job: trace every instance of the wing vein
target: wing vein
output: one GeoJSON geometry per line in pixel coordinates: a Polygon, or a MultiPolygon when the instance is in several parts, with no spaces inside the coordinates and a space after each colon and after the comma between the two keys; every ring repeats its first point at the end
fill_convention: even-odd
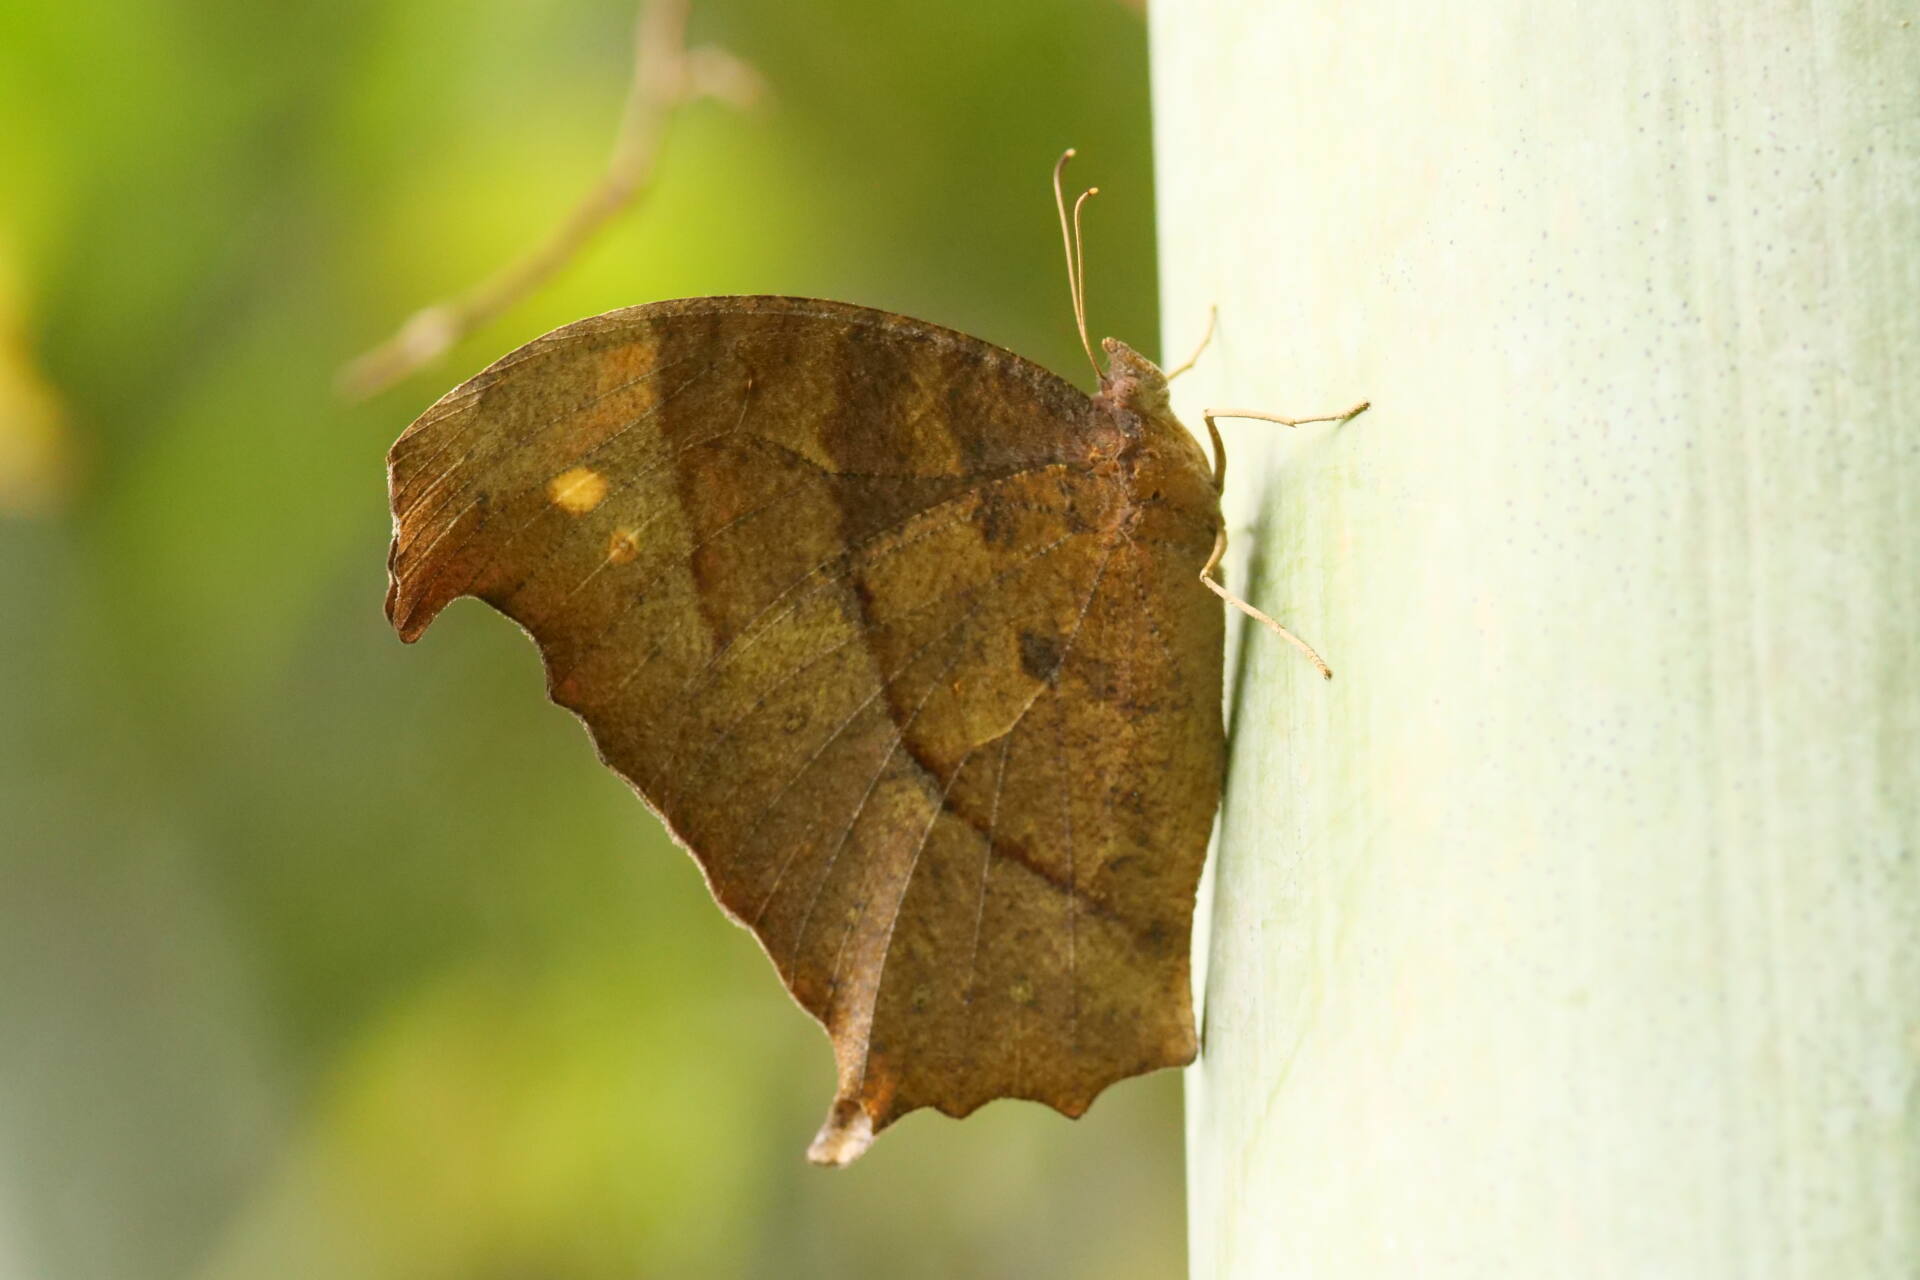
{"type": "MultiPolygon", "coordinates": [[[[1112,557],[1113,550],[1109,549],[1095,573],[1072,630],[1062,647],[1061,657],[1055,667],[1056,674],[1063,670],[1077,640],[1089,610],[1112,557]]],[[[1011,741],[1033,708],[1053,685],[1042,685],[1024,706],[1006,732],[1010,751],[1011,741]]],[[[1000,786],[1003,782],[1006,756],[1003,751],[1000,773],[997,779],[989,830],[989,846],[993,843],[991,833],[996,825],[1000,798],[1000,786]]],[[[1071,913],[1077,897],[1077,888],[1074,884],[1070,870],[1066,895],[1071,913]]],[[[986,873],[983,869],[982,892],[980,910],[982,921],[984,916],[986,873]]],[[[973,958],[977,960],[979,937],[979,928],[977,924],[973,958]]],[[[970,960],[969,981],[971,985],[974,968],[970,960]]],[[[991,865],[991,847],[987,865],[991,865]]],[[[1077,987],[1071,987],[1075,994],[1077,1001],[1077,987]]]]}
{"type": "MultiPolygon", "coordinates": [[[[865,1013],[869,1035],[899,918],[933,831],[943,815],[953,786],[973,755],[975,747],[963,754],[951,773],[941,784],[939,798],[932,806],[931,813],[909,861],[906,873],[890,914],[880,955],[878,974],[872,988],[872,998],[865,1013]]],[[[829,990],[835,990],[847,947],[864,912],[863,902],[862,914],[849,924],[841,942],[829,984],[829,990]]],[[[864,1085],[867,1059],[863,1053],[860,1084],[864,1085]]]]}
{"type": "MultiPolygon", "coordinates": [[[[865,537],[858,543],[824,559],[783,588],[758,615],[751,619],[708,660],[707,665],[693,675],[683,690],[683,698],[692,691],[692,684],[704,675],[737,645],[744,648],[794,612],[812,595],[841,581],[856,566],[855,557],[877,542],[919,518],[972,495],[964,492],[910,513],[894,523],[865,537]],[[794,602],[788,609],[757,632],[751,630],[760,617],[788,593],[823,569],[838,562],[838,570],[821,581],[815,589],[794,602]]],[[[970,518],[975,512],[957,512],[953,518],[931,527],[921,536],[885,549],[864,564],[876,564],[883,557],[902,551],[943,530],[970,518]]],[[[621,693],[661,649],[657,644],[641,661],[629,670],[609,696],[609,700],[621,693]]],[[[590,656],[625,616],[616,614],[582,651],[590,656]]],[[[1023,504],[1021,509],[1052,511],[1056,509],[1036,504],[1023,504]]],[[[577,665],[555,680],[557,685],[573,675],[577,665]]],[[[646,586],[650,587],[659,580],[657,574],[646,586]]],[[[999,479],[1013,479],[1011,475],[999,479]]]]}
{"type": "MultiPolygon", "coordinates": [[[[815,652],[758,692],[752,705],[724,725],[718,726],[707,748],[689,773],[697,777],[711,758],[739,727],[762,709],[770,696],[805,672],[857,641],[866,638],[866,631],[851,627],[849,634],[837,643],[815,652]]],[[[952,600],[985,592],[1027,569],[1079,535],[1069,534],[1049,544],[988,580],[970,587],[948,591],[899,616],[900,620],[918,617],[952,600]]],[[[677,762],[677,756],[669,766],[670,773],[677,762]]]]}
{"type": "MultiPolygon", "coordinates": [[[[468,575],[455,597],[468,593],[475,582],[507,553],[533,525],[560,509],[551,503],[543,505],[517,528],[477,566],[468,575]]],[[[667,464],[689,450],[727,433],[692,441],[671,454],[664,456],[630,476],[622,478],[619,485],[610,487],[609,492],[621,488],[667,464]]],[[[480,501],[476,499],[437,535],[421,555],[409,558],[424,566],[430,565],[438,546],[480,501]]],[[[711,364],[651,408],[649,414],[658,412],[676,395],[690,386],[712,368],[711,364]]],[[[545,560],[529,570],[514,587],[515,592],[545,564],[545,560]]],[[[464,539],[451,550],[457,551],[466,544],[464,539]]]]}
{"type": "MultiPolygon", "coordinates": [[[[761,826],[790,791],[847,729],[857,719],[886,691],[892,681],[936,643],[950,636],[964,624],[966,619],[929,640],[910,655],[894,673],[877,681],[875,689],[851,712],[760,809],[741,842],[743,846],[750,845],[761,826]]],[[[801,847],[796,843],[783,861],[750,924],[757,928],[778,892],[787,870],[801,847]]]]}
{"type": "MultiPolygon", "coordinates": [[[[977,601],[975,606],[956,623],[917,648],[894,670],[876,681],[876,687],[787,780],[760,810],[741,841],[742,846],[750,844],[765,820],[798,782],[856,719],[923,655],[936,644],[950,637],[971,621],[978,607],[977,601]]],[[[800,847],[796,844],[783,861],[750,924],[757,926],[774,899],[789,867],[800,847]]],[[[1025,563],[1031,564],[1075,536],[1070,535],[1025,563]]]]}
{"type": "MultiPolygon", "coordinates": [[[[789,958],[788,971],[795,970],[815,910],[837,863],[879,783],[924,709],[945,678],[964,654],[965,646],[960,646],[928,686],[906,721],[898,726],[888,750],[873,774],[844,826],[804,912],[789,958]]],[[[978,606],[977,602],[961,626],[971,619],[978,606]]]]}
{"type": "MultiPolygon", "coordinates": [[[[977,484],[912,512],[885,528],[869,535],[856,545],[824,558],[784,587],[730,639],[715,652],[706,665],[689,679],[688,689],[712,668],[727,659],[736,647],[744,648],[789,616],[810,595],[804,595],[759,631],[754,630],[756,624],[788,594],[817,573],[838,561],[850,562],[857,553],[918,519],[962,500],[980,495],[995,485],[1064,464],[1055,463],[1023,469],[984,479],[977,484]]],[[[977,510],[957,512],[952,519],[929,527],[914,537],[886,551],[889,555],[914,545],[978,514],[977,510]]],[[[1058,509],[1042,504],[1004,503],[1001,508],[1053,512],[1058,509]]],[[[824,579],[822,587],[840,581],[843,574],[824,579]]]]}
{"type": "Polygon", "coordinates": [[[984,919],[990,875],[995,853],[995,836],[1007,763],[1019,724],[1017,720],[1002,740],[1002,747],[991,801],[980,880],[980,888],[966,980],[963,984],[963,1001],[970,1009],[974,996],[979,946],[984,919]]]}
{"type": "MultiPolygon", "coordinates": [[[[610,397],[626,390],[655,375],[698,358],[698,352],[681,358],[659,365],[607,391],[595,396],[584,404],[549,420],[515,443],[524,444],[528,438],[541,436],[555,427],[600,403],[610,397]]],[[[463,468],[480,449],[477,444],[436,475],[426,485],[429,491],[442,480],[463,468]]],[[[461,438],[466,432],[456,430],[449,433],[447,439],[430,454],[416,465],[416,476],[426,470],[455,441],[461,438]]],[[[426,496],[425,491],[414,495],[405,515],[401,517],[402,522],[411,522],[426,496]]],[[[437,425],[444,417],[429,420],[425,425],[437,425]]],[[[637,418],[628,424],[629,428],[641,419],[637,418]]],[[[475,388],[475,395],[487,388],[475,388]]],[[[460,394],[458,389],[453,394],[460,394]]]]}

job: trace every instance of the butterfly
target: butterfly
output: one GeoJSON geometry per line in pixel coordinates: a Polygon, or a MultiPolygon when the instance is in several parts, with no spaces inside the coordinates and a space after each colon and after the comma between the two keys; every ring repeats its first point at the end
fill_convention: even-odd
{"type": "Polygon", "coordinates": [[[1032,1098],[1075,1117],[1112,1081],[1193,1059],[1196,1049],[1187,960],[1194,896],[1224,775],[1222,598],[1280,629],[1221,587],[1223,447],[1211,412],[1212,460],[1170,410],[1167,373],[1112,338],[1103,370],[1087,337],[1079,196],[1070,216],[1060,183],[1069,150],[1052,173],[1076,322],[1100,386],[1092,397],[1019,355],[920,320],[842,303],[771,296],[692,298],[626,308],[567,325],[516,350],[436,402],[395,442],[388,460],[393,523],[387,617],[410,643],[453,598],[475,595],[522,625],[543,654],[551,698],[583,720],[600,754],[695,857],[721,907],[755,935],[799,1004],[828,1030],[837,1066],[837,1092],[808,1156],[834,1166],[858,1157],[882,1128],[920,1106],[961,1117],[996,1097],[1032,1098]]]}

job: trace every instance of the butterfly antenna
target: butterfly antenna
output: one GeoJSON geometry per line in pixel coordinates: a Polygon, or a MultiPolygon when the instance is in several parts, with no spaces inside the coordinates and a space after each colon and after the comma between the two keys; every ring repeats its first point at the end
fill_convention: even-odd
{"type": "Polygon", "coordinates": [[[1089,340],[1085,317],[1083,256],[1078,243],[1079,210],[1086,198],[1096,192],[1097,188],[1085,192],[1076,202],[1070,219],[1062,187],[1062,176],[1067,163],[1077,152],[1069,147],[1058,159],[1053,169],[1052,182],[1064,244],[1069,285],[1077,328],[1082,344],[1097,379],[1103,376],[1089,340]]]}
{"type": "Polygon", "coordinates": [[[1099,193],[1099,187],[1091,187],[1078,196],[1073,209],[1075,290],[1078,301],[1076,319],[1083,346],[1087,351],[1090,361],[1093,357],[1087,331],[1084,265],[1084,240],[1081,231],[1081,210],[1088,199],[1099,193]]]}

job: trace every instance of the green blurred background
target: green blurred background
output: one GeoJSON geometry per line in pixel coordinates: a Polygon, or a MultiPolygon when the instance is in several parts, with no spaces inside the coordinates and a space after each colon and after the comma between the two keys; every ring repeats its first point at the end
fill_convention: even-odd
{"type": "Polygon", "coordinates": [[[536,654],[514,627],[468,600],[415,649],[402,648],[383,622],[386,445],[436,395],[522,341],[579,316],[656,298],[741,291],[830,296],[906,312],[999,341],[1087,384],[1071,324],[1046,171],[1069,142],[1105,195],[1087,211],[1092,325],[1152,351],[1156,326],[1144,23],[1120,0],[986,0],[946,7],[859,0],[703,0],[691,32],[752,62],[772,93],[757,113],[699,104],[677,115],[654,192],[546,289],[460,346],[445,363],[358,407],[332,394],[335,370],[417,307],[470,285],[544,236],[601,172],[627,83],[633,6],[625,0],[364,0],[266,5],[235,0],[0,5],[0,1276],[27,1278],[837,1276],[1172,1276],[1183,1257],[1178,1081],[1174,1072],[1116,1087],[1076,1124],[1029,1104],[999,1103],[965,1122],[911,1116],[846,1173],[815,1171],[801,1157],[833,1088],[827,1043],[621,782],[600,768],[573,718],[546,703],[536,654]]]}

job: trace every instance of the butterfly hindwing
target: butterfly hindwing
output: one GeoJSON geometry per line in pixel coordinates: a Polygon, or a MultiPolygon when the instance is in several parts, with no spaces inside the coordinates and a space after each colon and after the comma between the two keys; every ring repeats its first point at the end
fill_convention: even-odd
{"type": "Polygon", "coordinates": [[[719,297],[631,308],[568,326],[517,351],[439,401],[395,444],[390,460],[395,523],[388,615],[410,641],[451,598],[471,593],[516,619],[540,645],[554,699],[582,716],[600,751],[697,857],[719,902],[757,935],[798,1001],[827,1027],[836,1047],[840,1115],[873,1132],[920,1105],[960,1115],[997,1096],[1031,1097],[1076,1115],[1112,1080],[1192,1057],[1187,955],[1192,901],[1219,787],[1221,613],[1197,581],[1218,510],[1137,521],[1096,402],[1032,363],[972,338],[889,314],[815,300],[719,297]]]}

